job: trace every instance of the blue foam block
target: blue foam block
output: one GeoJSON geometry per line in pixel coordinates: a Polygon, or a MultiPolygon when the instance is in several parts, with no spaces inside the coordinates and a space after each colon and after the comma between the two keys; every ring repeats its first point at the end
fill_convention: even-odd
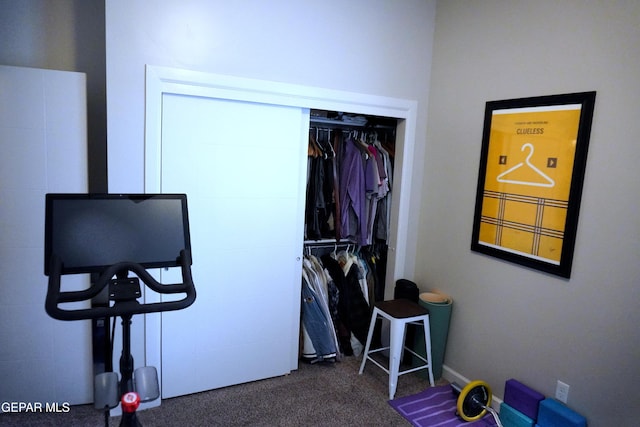
{"type": "Polygon", "coordinates": [[[534,427],[535,421],[529,417],[518,411],[507,404],[503,402],[500,406],[500,410],[499,417],[504,427],[534,427]]]}
{"type": "Polygon", "coordinates": [[[541,427],[586,427],[587,423],[586,418],[571,409],[555,399],[548,398],[540,402],[537,424],[541,427]]]}
{"type": "Polygon", "coordinates": [[[536,391],[514,379],[509,379],[505,384],[504,402],[508,405],[535,421],[538,415],[539,403],[545,398],[544,395],[536,391]]]}

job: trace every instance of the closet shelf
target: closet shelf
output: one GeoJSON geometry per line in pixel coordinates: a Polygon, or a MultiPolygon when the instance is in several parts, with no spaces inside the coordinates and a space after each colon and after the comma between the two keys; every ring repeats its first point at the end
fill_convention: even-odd
{"type": "MultiPolygon", "coordinates": [[[[332,118],[316,116],[310,116],[310,126],[321,126],[335,128],[353,129],[354,128],[366,128],[392,130],[396,130],[396,125],[391,123],[387,124],[382,124],[378,122],[381,120],[374,117],[367,117],[366,121],[355,119],[352,120],[348,118],[345,121],[344,118],[332,118]]],[[[389,122],[388,118],[385,122],[389,122]]]]}
{"type": "Polygon", "coordinates": [[[374,129],[389,130],[395,130],[397,126],[385,125],[369,125],[368,127],[366,123],[354,122],[346,122],[338,120],[333,119],[319,118],[311,118],[310,123],[311,127],[315,126],[322,125],[326,127],[335,128],[351,129],[356,128],[362,128],[366,127],[374,129]]]}
{"type": "Polygon", "coordinates": [[[356,127],[361,128],[366,126],[366,122],[356,122],[344,121],[336,119],[325,118],[317,117],[313,117],[309,120],[311,125],[325,125],[333,127],[339,127],[352,128],[356,127]]]}

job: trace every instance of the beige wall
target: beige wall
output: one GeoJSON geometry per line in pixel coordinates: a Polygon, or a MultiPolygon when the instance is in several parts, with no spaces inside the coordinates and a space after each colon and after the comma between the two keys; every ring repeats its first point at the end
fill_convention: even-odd
{"type": "Polygon", "coordinates": [[[451,294],[455,300],[445,365],[468,378],[487,380],[501,397],[506,379],[516,378],[548,395],[554,395],[557,379],[570,384],[569,405],[587,416],[590,426],[632,426],[640,408],[637,385],[640,374],[640,311],[638,307],[640,299],[640,150],[638,146],[640,102],[640,3],[633,1],[590,2],[580,1],[438,1],[428,122],[427,144],[416,279],[424,288],[439,288],[451,294]],[[485,101],[595,90],[597,95],[571,279],[565,280],[470,251],[471,236],[485,105],[485,101]]]}

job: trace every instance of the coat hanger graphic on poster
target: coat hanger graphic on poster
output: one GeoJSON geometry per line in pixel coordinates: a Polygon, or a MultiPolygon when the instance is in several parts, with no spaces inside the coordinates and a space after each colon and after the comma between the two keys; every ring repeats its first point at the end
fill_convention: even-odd
{"type": "Polygon", "coordinates": [[[508,183],[532,186],[545,187],[551,188],[555,186],[555,181],[535,166],[530,161],[534,152],[534,146],[530,143],[526,143],[521,147],[521,151],[525,151],[525,147],[529,149],[529,153],[526,158],[525,161],[518,164],[497,176],[497,181],[503,183],[508,183]],[[506,179],[504,177],[525,165],[525,164],[543,178],[546,182],[538,182],[506,179]]]}

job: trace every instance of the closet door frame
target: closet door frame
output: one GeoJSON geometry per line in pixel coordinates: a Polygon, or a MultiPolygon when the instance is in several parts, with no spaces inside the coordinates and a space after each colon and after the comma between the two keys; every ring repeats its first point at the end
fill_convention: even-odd
{"type": "MultiPolygon", "coordinates": [[[[215,74],[160,66],[146,65],[145,121],[145,160],[144,185],[146,193],[160,193],[161,175],[162,119],[162,99],[165,94],[184,95],[294,107],[345,112],[394,118],[398,119],[396,146],[396,167],[394,171],[394,190],[391,211],[391,231],[387,268],[386,282],[391,284],[405,275],[408,234],[408,222],[417,110],[417,101],[356,93],[215,74]]],[[[145,364],[157,367],[161,378],[161,319],[159,314],[145,315],[145,364]]],[[[146,294],[144,302],[157,302],[158,295],[146,294]]],[[[386,286],[385,298],[391,298],[393,294],[392,286],[386,286]]]]}

